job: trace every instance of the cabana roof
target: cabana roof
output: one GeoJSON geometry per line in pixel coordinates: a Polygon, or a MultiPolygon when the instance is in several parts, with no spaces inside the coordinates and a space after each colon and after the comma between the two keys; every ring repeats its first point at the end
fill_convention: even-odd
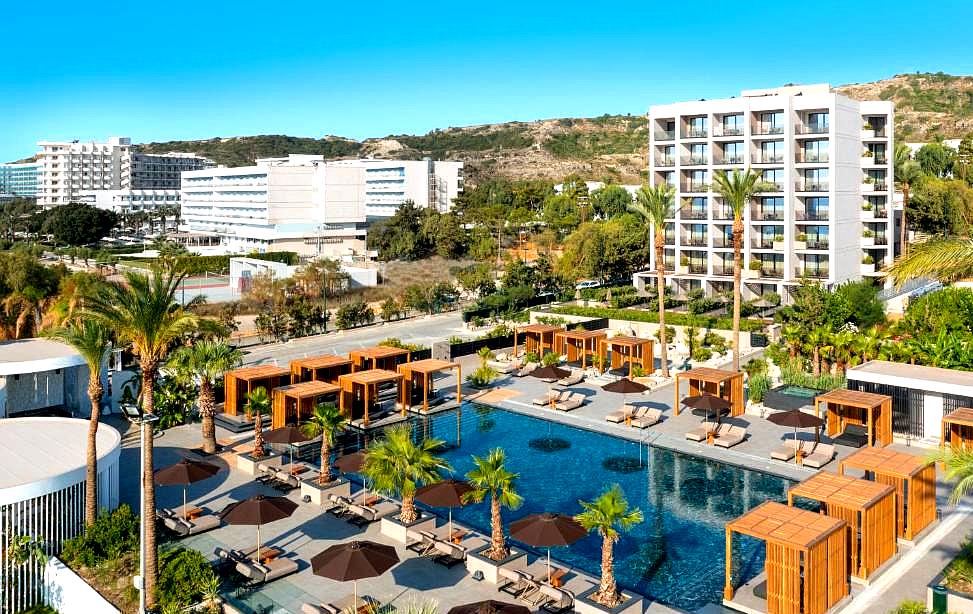
{"type": "Polygon", "coordinates": [[[891,397],[884,395],[848,389],[835,389],[820,395],[815,398],[816,403],[824,402],[867,409],[873,409],[879,407],[891,397]]]}
{"type": "Polygon", "coordinates": [[[563,326],[558,326],[546,324],[536,323],[517,327],[516,332],[539,333],[546,333],[563,330],[563,326]]]}
{"type": "Polygon", "coordinates": [[[398,365],[397,369],[403,373],[411,373],[413,372],[426,374],[460,367],[458,363],[450,362],[431,358],[398,365]]]}
{"type": "Polygon", "coordinates": [[[565,330],[556,332],[556,336],[563,338],[586,340],[594,339],[607,336],[607,333],[603,330],[565,330]]]}
{"type": "Polygon", "coordinates": [[[278,387],[274,389],[275,393],[279,392],[284,395],[299,399],[318,396],[335,393],[339,391],[340,387],[334,384],[315,380],[278,387]]]}
{"type": "Polygon", "coordinates": [[[654,340],[648,338],[644,338],[632,336],[616,336],[608,339],[606,342],[610,344],[629,347],[635,347],[647,344],[653,344],[654,340]]]}
{"type": "Polygon", "coordinates": [[[847,476],[824,472],[820,472],[810,478],[789,489],[789,494],[850,509],[861,510],[867,509],[894,491],[893,487],[876,482],[858,479],[847,476]]]}
{"type": "Polygon", "coordinates": [[[699,380],[714,383],[722,383],[733,379],[733,378],[742,376],[742,372],[718,369],[706,367],[698,367],[676,375],[681,378],[699,380]]]}
{"type": "Polygon", "coordinates": [[[350,382],[358,384],[367,385],[375,384],[399,380],[404,376],[400,373],[382,369],[373,369],[339,376],[339,381],[344,382],[350,382]]]}
{"type": "Polygon", "coordinates": [[[369,359],[379,359],[410,354],[410,350],[391,346],[374,346],[350,351],[348,356],[369,359]]]}
{"type": "Polygon", "coordinates": [[[259,366],[246,367],[227,372],[226,375],[245,381],[264,378],[290,376],[290,370],[272,365],[257,365],[259,366]]]}
{"type": "Polygon", "coordinates": [[[943,422],[950,424],[961,425],[973,427],[973,409],[969,408],[958,408],[943,417],[943,422]]]}
{"type": "Polygon", "coordinates": [[[890,476],[907,479],[922,471],[929,464],[921,457],[906,453],[896,452],[886,448],[864,447],[839,462],[840,466],[853,468],[865,471],[871,471],[890,476]]]}
{"type": "Polygon", "coordinates": [[[322,355],[299,359],[291,360],[291,366],[314,370],[319,369],[337,366],[350,365],[352,361],[347,356],[337,355],[322,355]]]}
{"type": "Polygon", "coordinates": [[[767,501],[744,515],[727,524],[727,529],[734,532],[788,547],[806,550],[825,539],[845,525],[846,521],[820,514],[788,506],[772,501],[767,501]]]}

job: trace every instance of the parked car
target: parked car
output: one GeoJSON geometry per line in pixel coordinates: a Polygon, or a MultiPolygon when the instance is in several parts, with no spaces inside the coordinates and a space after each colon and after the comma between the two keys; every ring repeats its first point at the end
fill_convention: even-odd
{"type": "Polygon", "coordinates": [[[576,283],[575,288],[579,290],[591,288],[596,288],[602,286],[602,282],[595,280],[581,280],[576,283]]]}

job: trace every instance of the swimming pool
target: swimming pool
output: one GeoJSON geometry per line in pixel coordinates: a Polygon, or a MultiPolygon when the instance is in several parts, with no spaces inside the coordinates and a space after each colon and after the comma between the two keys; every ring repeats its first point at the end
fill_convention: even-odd
{"type": "MultiPolygon", "coordinates": [[[[472,468],[471,455],[482,455],[497,446],[506,450],[509,469],[519,474],[517,488],[525,503],[518,511],[503,510],[505,527],[513,520],[532,513],[550,511],[572,514],[580,512],[579,499],[589,500],[600,494],[608,484],[620,483],[632,505],[640,507],[645,519],[615,545],[616,576],[620,584],[660,602],[691,611],[722,598],[725,549],[725,523],[766,500],[784,501],[791,482],[780,477],[682,454],[497,408],[466,403],[463,408],[417,419],[418,433],[444,440],[453,447],[444,454],[460,477],[472,468]]],[[[600,569],[600,538],[592,534],[570,547],[555,549],[551,555],[596,577],[600,569]]],[[[735,580],[752,578],[762,569],[764,552],[760,541],[735,539],[735,580]]],[[[453,511],[454,519],[487,534],[489,530],[489,505],[469,505],[453,511]]]]}

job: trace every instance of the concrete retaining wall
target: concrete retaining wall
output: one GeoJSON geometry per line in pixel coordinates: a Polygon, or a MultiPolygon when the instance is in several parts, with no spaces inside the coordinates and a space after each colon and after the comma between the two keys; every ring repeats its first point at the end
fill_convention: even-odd
{"type": "Polygon", "coordinates": [[[44,594],[45,602],[61,614],[120,614],[120,611],[116,608],[59,559],[52,557],[49,561],[44,572],[44,594]]]}

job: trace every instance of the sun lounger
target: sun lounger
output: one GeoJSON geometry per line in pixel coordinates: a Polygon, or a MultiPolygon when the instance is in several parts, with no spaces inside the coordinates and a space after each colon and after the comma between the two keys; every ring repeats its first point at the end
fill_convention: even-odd
{"type": "Polygon", "coordinates": [[[574,609],[575,599],[573,594],[569,591],[544,583],[540,585],[539,590],[547,599],[541,603],[541,610],[553,614],[564,614],[574,609]]]}
{"type": "Polygon", "coordinates": [[[770,456],[773,460],[789,461],[793,460],[796,454],[797,450],[801,448],[803,441],[792,439],[787,439],[778,447],[771,451],[770,456]]]}
{"type": "Polygon", "coordinates": [[[534,362],[527,362],[524,366],[517,370],[515,370],[510,374],[516,377],[524,377],[528,375],[538,367],[538,363],[534,362]]]}
{"type": "Polygon", "coordinates": [[[416,536],[416,533],[411,534],[407,532],[407,538],[411,539],[415,538],[415,541],[407,545],[407,549],[417,553],[421,557],[433,555],[439,555],[436,551],[436,544],[439,540],[436,535],[428,531],[418,531],[416,536]]]}
{"type": "Polygon", "coordinates": [[[655,408],[642,408],[643,411],[639,415],[634,415],[631,421],[631,426],[636,428],[643,429],[658,423],[662,417],[662,411],[655,408]]]}
{"type": "Polygon", "coordinates": [[[517,597],[518,597],[526,591],[535,589],[537,584],[532,575],[526,572],[501,567],[498,572],[503,581],[497,585],[498,591],[517,597]]]}
{"type": "Polygon", "coordinates": [[[362,608],[367,606],[377,609],[380,605],[378,601],[371,597],[366,595],[359,595],[357,605],[352,594],[345,597],[326,604],[315,605],[306,603],[303,604],[301,610],[302,614],[344,614],[347,612],[357,612],[362,608]]]}
{"type": "Polygon", "coordinates": [[[606,416],[606,421],[618,424],[633,416],[636,410],[635,406],[629,404],[625,404],[622,409],[608,414],[606,416]]]}
{"type": "Polygon", "coordinates": [[[365,526],[393,513],[397,509],[395,505],[389,502],[385,502],[374,506],[362,506],[352,503],[347,506],[349,516],[346,518],[347,522],[360,528],[365,526]]]}
{"type": "Polygon", "coordinates": [[[810,454],[803,459],[803,465],[815,468],[820,468],[832,461],[836,452],[833,444],[819,443],[813,448],[810,454]]]}
{"type": "Polygon", "coordinates": [[[487,361],[486,365],[499,373],[504,374],[511,373],[514,369],[514,365],[508,362],[503,362],[493,360],[487,361]]]}
{"type": "Polygon", "coordinates": [[[702,442],[706,441],[709,432],[715,431],[716,427],[715,423],[709,422],[704,422],[702,425],[685,433],[685,438],[692,441],[702,442]]]}
{"type": "Polygon", "coordinates": [[[330,506],[326,511],[339,518],[349,515],[348,506],[353,503],[352,499],[331,493],[328,493],[328,502],[330,506]]]}
{"type": "Polygon", "coordinates": [[[180,517],[164,518],[164,525],[180,537],[185,537],[202,533],[216,528],[221,525],[221,521],[218,515],[210,513],[206,513],[189,520],[180,517]]]}
{"type": "Polygon", "coordinates": [[[728,428],[718,430],[714,442],[715,445],[723,448],[730,448],[744,441],[747,435],[747,431],[744,427],[733,425],[727,425],[728,428]]]}
{"type": "Polygon", "coordinates": [[[570,411],[582,406],[586,400],[584,395],[577,393],[570,393],[567,397],[557,401],[553,404],[555,409],[561,411],[570,411]]]}
{"type": "Polygon", "coordinates": [[[554,391],[552,390],[542,396],[536,397],[532,400],[532,404],[540,406],[550,405],[552,402],[556,402],[565,398],[570,393],[567,391],[554,391]]]}
{"type": "Polygon", "coordinates": [[[278,557],[266,563],[261,563],[249,561],[241,561],[237,562],[235,570],[247,579],[249,584],[253,585],[266,583],[294,573],[300,568],[296,560],[278,557]]]}
{"type": "Polygon", "coordinates": [[[435,543],[434,547],[438,554],[433,561],[448,568],[463,563],[466,559],[467,549],[460,545],[446,541],[437,539],[435,543]]]}
{"type": "Polygon", "coordinates": [[[580,371],[575,371],[566,377],[559,380],[555,383],[555,385],[564,387],[573,386],[580,383],[584,380],[584,374],[580,371]]]}

